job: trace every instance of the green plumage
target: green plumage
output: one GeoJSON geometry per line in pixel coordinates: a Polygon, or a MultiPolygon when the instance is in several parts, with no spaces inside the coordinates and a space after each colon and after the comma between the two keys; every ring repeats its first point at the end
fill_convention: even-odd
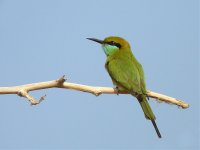
{"type": "Polygon", "coordinates": [[[144,112],[146,118],[151,120],[156,118],[155,117],[146,99],[146,88],[144,78],[143,68],[133,55],[130,49],[123,49],[125,50],[120,50],[115,52],[114,54],[107,57],[106,65],[105,66],[107,70],[115,85],[121,89],[130,92],[133,96],[137,96],[138,99],[141,105],[144,112]]]}
{"type": "Polygon", "coordinates": [[[155,120],[156,119],[147,100],[146,95],[146,88],[144,74],[142,66],[137,60],[134,56],[131,50],[129,43],[125,40],[119,37],[109,37],[107,38],[106,38],[102,41],[95,39],[89,39],[100,43],[101,43],[105,53],[107,55],[107,59],[105,65],[107,71],[112,79],[113,83],[117,86],[119,90],[124,90],[128,92],[137,98],[141,106],[145,116],[148,120],[151,120],[158,135],[158,137],[161,137],[160,133],[156,125],[155,120]]]}

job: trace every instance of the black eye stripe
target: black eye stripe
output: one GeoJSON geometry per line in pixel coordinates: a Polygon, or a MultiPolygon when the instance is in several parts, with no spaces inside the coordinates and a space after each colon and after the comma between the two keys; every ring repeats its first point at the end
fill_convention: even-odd
{"type": "Polygon", "coordinates": [[[119,48],[122,46],[120,44],[113,41],[109,41],[111,42],[107,42],[107,44],[117,46],[119,48]]]}

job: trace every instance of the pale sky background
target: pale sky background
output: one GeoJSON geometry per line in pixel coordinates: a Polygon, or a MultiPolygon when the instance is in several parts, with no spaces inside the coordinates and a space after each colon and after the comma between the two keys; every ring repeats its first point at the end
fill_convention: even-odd
{"type": "Polygon", "coordinates": [[[144,67],[148,89],[181,99],[190,104],[190,108],[184,110],[175,106],[150,100],[150,104],[157,118],[157,124],[163,137],[159,140],[151,123],[146,120],[136,99],[128,95],[102,95],[98,97],[87,93],[60,89],[50,89],[30,92],[37,98],[47,93],[46,100],[39,105],[31,107],[25,99],[15,95],[0,95],[0,149],[56,149],[97,149],[108,150],[112,149],[163,150],[197,150],[199,146],[199,67],[198,32],[199,24],[198,0],[123,0],[119,1],[115,0],[60,0],[56,1],[44,0],[0,0],[0,65],[1,71],[0,86],[13,86],[42,81],[54,80],[65,74],[69,82],[100,86],[113,86],[111,80],[104,67],[106,57],[99,44],[86,40],[87,36],[102,39],[108,36],[115,35],[123,37],[131,43],[133,52],[144,67]]]}

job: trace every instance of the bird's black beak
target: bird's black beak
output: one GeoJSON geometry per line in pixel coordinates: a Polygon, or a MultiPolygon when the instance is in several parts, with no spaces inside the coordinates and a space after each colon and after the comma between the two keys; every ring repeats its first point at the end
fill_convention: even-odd
{"type": "Polygon", "coordinates": [[[104,41],[98,39],[92,38],[86,38],[86,39],[94,41],[101,44],[104,44],[104,41]]]}

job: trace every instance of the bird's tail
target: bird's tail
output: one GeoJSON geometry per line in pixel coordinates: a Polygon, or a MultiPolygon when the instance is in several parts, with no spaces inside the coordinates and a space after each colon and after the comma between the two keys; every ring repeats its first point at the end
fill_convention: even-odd
{"type": "Polygon", "coordinates": [[[137,98],[141,106],[145,116],[149,121],[150,119],[154,127],[159,138],[161,138],[161,135],[155,121],[156,117],[155,117],[151,108],[146,98],[146,95],[139,95],[137,98]]]}

